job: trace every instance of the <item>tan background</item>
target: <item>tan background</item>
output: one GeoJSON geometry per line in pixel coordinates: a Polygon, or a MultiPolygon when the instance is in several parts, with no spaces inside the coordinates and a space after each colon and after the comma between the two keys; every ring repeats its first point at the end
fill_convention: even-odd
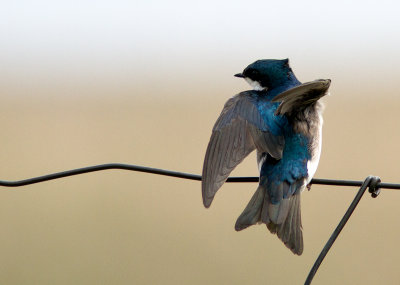
{"type": "MultiPolygon", "coordinates": [[[[399,20],[394,19],[398,7],[392,4],[377,6],[363,2],[363,7],[340,4],[320,6],[315,2],[300,6],[255,2],[250,5],[209,3],[193,6],[175,1],[168,4],[154,3],[150,6],[120,2],[92,7],[88,1],[78,5],[42,1],[41,5],[21,3],[3,9],[1,33],[4,43],[1,48],[0,104],[1,148],[0,180],[16,180],[89,165],[112,162],[130,163],[199,174],[213,123],[229,96],[248,88],[245,82],[232,76],[257,58],[290,58],[292,67],[301,81],[325,78],[332,78],[331,96],[326,98],[323,151],[316,177],[361,180],[370,174],[379,175],[386,182],[399,182],[399,108],[398,83],[400,76],[398,49],[399,20]],[[262,18],[255,17],[259,11],[266,11],[262,18]]],[[[302,214],[306,250],[301,257],[295,256],[262,226],[256,226],[239,233],[234,231],[234,223],[256,188],[255,184],[225,184],[209,210],[203,209],[199,182],[118,170],[112,170],[66,178],[19,188],[0,188],[0,284],[302,284],[316,258],[355,195],[356,189],[316,185],[302,197],[302,214]]],[[[378,199],[364,197],[315,277],[314,284],[399,284],[400,192],[384,189],[378,199]]],[[[233,174],[257,176],[254,153],[233,174]]]]}

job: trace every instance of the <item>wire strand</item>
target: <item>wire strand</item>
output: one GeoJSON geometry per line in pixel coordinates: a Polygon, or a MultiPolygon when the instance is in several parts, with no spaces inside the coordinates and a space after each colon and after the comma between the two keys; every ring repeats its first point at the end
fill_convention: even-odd
{"type": "MultiPolygon", "coordinates": [[[[115,163],[106,163],[108,164],[103,164],[68,170],[20,180],[12,181],[0,180],[0,186],[9,187],[19,187],[43,182],[68,177],[88,173],[113,169],[116,169],[132,171],[148,173],[185,179],[201,181],[202,177],[200,175],[161,169],[129,164],[115,163]]],[[[313,178],[310,184],[312,184],[342,186],[359,187],[364,183],[362,181],[327,179],[321,179],[313,178]]],[[[229,177],[226,182],[232,183],[257,182],[259,181],[259,177],[229,177]]],[[[381,183],[383,182],[377,184],[377,188],[386,189],[400,189],[400,184],[388,183],[381,183]]]]}
{"type": "MultiPolygon", "coordinates": [[[[68,170],[20,180],[12,181],[0,180],[0,186],[9,187],[19,187],[43,182],[68,177],[88,173],[113,169],[127,170],[154,174],[179,178],[192,180],[201,181],[202,177],[198,175],[187,173],[161,169],[142,166],[129,164],[115,163],[106,163],[108,164],[103,164],[68,170]]],[[[362,185],[363,181],[362,181],[327,179],[321,179],[313,178],[310,184],[312,184],[342,186],[359,187],[362,185]]],[[[258,182],[260,177],[229,177],[226,182],[235,183],[258,182]]],[[[383,182],[377,184],[377,188],[386,189],[400,189],[400,184],[388,183],[381,183],[383,182]]]]}
{"type": "MultiPolygon", "coordinates": [[[[379,193],[380,189],[400,189],[400,184],[390,183],[382,183],[379,178],[369,176],[363,181],[346,180],[326,179],[312,179],[310,184],[340,186],[361,187],[353,201],[342,219],[315,262],[309,274],[305,283],[306,285],[311,284],[313,278],[326,255],[344,227],[366,190],[369,186],[372,197],[377,197],[379,193]]],[[[116,163],[107,163],[64,171],[26,179],[13,181],[8,181],[0,180],[0,186],[9,187],[17,187],[29,185],[66,177],[88,173],[112,169],[117,169],[141,172],[192,180],[201,181],[202,177],[198,175],[155,168],[141,166],[128,164],[116,163]]],[[[239,182],[259,182],[259,177],[229,177],[226,182],[236,183],[239,182]]]]}
{"type": "MultiPolygon", "coordinates": [[[[378,177],[372,176],[368,176],[363,182],[360,188],[351,204],[331,236],[324,247],[321,252],[310,271],[305,282],[305,285],[310,285],[319,267],[330,249],[344,227],[358,204],[365,192],[368,187],[370,187],[370,191],[373,195],[378,189],[376,187],[381,179],[378,177]],[[371,189],[371,185],[373,185],[373,189],[371,189]]],[[[373,198],[377,196],[372,195],[373,198]]]]}

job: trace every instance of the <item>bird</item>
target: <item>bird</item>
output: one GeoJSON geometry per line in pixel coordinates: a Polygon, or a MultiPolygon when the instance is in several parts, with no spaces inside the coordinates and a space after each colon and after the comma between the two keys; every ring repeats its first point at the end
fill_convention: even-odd
{"type": "Polygon", "coordinates": [[[303,251],[303,238],[300,205],[300,193],[311,186],[310,182],[316,171],[320,159],[322,136],[322,114],[324,106],[320,99],[328,94],[331,79],[319,79],[301,84],[290,67],[289,59],[261,59],[249,65],[240,73],[233,75],[246,81],[254,88],[252,90],[244,91],[230,98],[225,104],[222,111],[213,128],[204,159],[202,175],[202,193],[203,203],[206,208],[210,207],[216,193],[224,183],[235,167],[254,150],[256,150],[259,173],[259,184],[254,194],[235,223],[235,230],[240,231],[254,224],[265,224],[269,231],[274,234],[296,255],[301,255],[303,251]]]}

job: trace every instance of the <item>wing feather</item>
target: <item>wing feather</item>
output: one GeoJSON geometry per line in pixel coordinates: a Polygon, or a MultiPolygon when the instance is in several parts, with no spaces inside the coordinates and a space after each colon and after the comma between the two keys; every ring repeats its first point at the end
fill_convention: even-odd
{"type": "Polygon", "coordinates": [[[268,126],[262,117],[256,105],[257,99],[252,92],[243,92],[228,100],[214,126],[205,157],[202,176],[202,188],[203,202],[205,207],[209,207],[215,195],[218,190],[226,180],[233,169],[250,153],[255,149],[261,152],[266,152],[277,159],[281,159],[284,144],[284,140],[282,136],[276,136],[270,133],[268,126]]]}
{"type": "Polygon", "coordinates": [[[331,80],[327,79],[319,79],[313,81],[302,84],[290,89],[283,92],[273,98],[272,102],[281,102],[281,103],[276,110],[276,115],[290,114],[291,112],[299,110],[303,106],[307,106],[315,102],[320,98],[325,95],[330,85],[331,80]]]}

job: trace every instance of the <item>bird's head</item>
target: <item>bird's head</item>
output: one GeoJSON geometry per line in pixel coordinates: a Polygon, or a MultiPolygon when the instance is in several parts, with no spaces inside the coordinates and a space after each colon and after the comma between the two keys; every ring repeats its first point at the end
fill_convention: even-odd
{"type": "Polygon", "coordinates": [[[242,73],[235,74],[236,77],[244,78],[255,90],[260,90],[271,89],[281,85],[293,78],[296,79],[289,65],[289,60],[287,59],[280,60],[272,59],[266,59],[264,60],[258,60],[246,67],[242,73]]]}

